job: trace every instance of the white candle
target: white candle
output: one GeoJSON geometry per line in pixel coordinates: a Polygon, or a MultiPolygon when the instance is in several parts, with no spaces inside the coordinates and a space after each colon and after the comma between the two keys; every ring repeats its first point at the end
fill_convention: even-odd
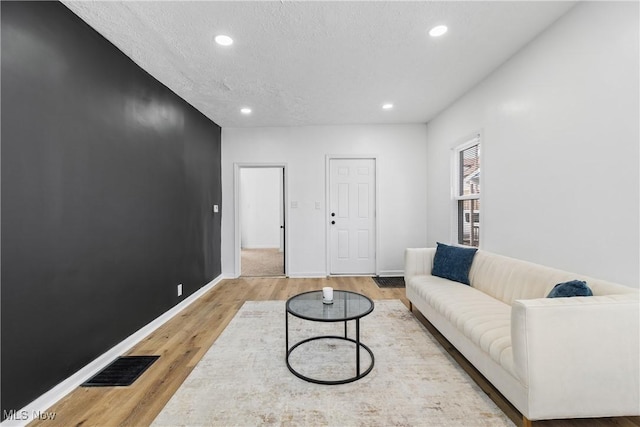
{"type": "Polygon", "coordinates": [[[323,293],[323,299],[326,301],[333,301],[333,288],[331,287],[323,287],[322,291],[323,293]]]}

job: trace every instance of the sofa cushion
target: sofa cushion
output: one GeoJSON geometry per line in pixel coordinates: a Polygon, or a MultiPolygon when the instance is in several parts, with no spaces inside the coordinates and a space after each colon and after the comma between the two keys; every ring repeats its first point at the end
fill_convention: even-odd
{"type": "Polygon", "coordinates": [[[571,281],[565,282],[555,285],[551,292],[546,296],[549,298],[567,297],[582,296],[593,296],[593,293],[585,281],[577,280],[573,280],[571,281]]]}
{"type": "Polygon", "coordinates": [[[471,287],[445,279],[433,276],[424,275],[413,277],[406,287],[412,287],[419,296],[427,302],[430,306],[444,317],[492,359],[515,377],[511,341],[510,319],[511,311],[510,306],[471,287]]]}
{"type": "Polygon", "coordinates": [[[469,273],[473,260],[475,254],[477,250],[476,248],[464,248],[437,243],[437,247],[433,263],[432,275],[448,279],[469,285],[469,273]]]}
{"type": "Polygon", "coordinates": [[[471,286],[510,305],[516,300],[523,299],[545,298],[556,284],[577,278],[575,274],[528,262],[479,250],[475,257],[469,275],[471,286]]]}
{"type": "Polygon", "coordinates": [[[474,258],[469,274],[470,285],[510,305],[516,300],[525,299],[545,298],[556,284],[576,279],[587,281],[594,295],[624,294],[638,292],[634,288],[572,273],[525,261],[512,258],[484,251],[478,250],[474,258]]]}

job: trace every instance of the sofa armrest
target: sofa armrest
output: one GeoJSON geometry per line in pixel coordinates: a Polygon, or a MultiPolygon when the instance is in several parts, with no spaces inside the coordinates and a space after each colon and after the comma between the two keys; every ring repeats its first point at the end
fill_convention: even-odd
{"type": "Polygon", "coordinates": [[[529,388],[528,399],[529,419],[551,418],[638,415],[640,411],[640,309],[638,294],[567,298],[547,298],[515,301],[512,307],[511,328],[514,368],[524,386],[529,388]]]}
{"type": "Polygon", "coordinates": [[[429,275],[431,274],[433,259],[436,248],[407,248],[405,251],[405,267],[404,274],[405,282],[408,282],[413,276],[422,275],[429,275]]]}

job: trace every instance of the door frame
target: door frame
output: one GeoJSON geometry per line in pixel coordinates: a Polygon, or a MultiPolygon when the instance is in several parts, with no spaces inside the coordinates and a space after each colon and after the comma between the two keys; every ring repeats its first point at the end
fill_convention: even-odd
{"type": "MultiPolygon", "coordinates": [[[[331,269],[331,237],[330,228],[328,225],[331,219],[330,214],[331,208],[330,203],[331,199],[330,196],[330,164],[331,160],[373,160],[375,167],[374,179],[375,183],[375,203],[374,207],[375,211],[375,254],[375,276],[379,275],[380,236],[379,193],[379,175],[380,163],[377,155],[351,154],[341,155],[325,155],[325,214],[326,258],[326,266],[327,276],[333,276],[331,269]]],[[[344,276],[344,274],[334,276],[344,276]]]]}
{"type": "Polygon", "coordinates": [[[284,275],[288,278],[289,264],[289,250],[288,215],[288,176],[287,163],[234,163],[234,259],[234,275],[236,279],[241,276],[241,238],[240,215],[240,177],[241,169],[254,168],[271,169],[275,168],[279,169],[283,169],[283,196],[282,205],[284,243],[284,275]]]}

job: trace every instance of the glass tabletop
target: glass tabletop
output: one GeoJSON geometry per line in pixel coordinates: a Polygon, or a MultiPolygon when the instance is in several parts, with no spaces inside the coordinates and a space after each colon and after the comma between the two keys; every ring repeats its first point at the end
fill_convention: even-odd
{"type": "Polygon", "coordinates": [[[290,298],[286,304],[286,309],[288,313],[301,318],[314,321],[325,321],[327,322],[351,320],[363,317],[373,311],[374,305],[373,301],[369,298],[365,296],[354,292],[337,290],[333,292],[334,299],[332,304],[325,304],[322,300],[322,290],[303,293],[290,298]]]}

